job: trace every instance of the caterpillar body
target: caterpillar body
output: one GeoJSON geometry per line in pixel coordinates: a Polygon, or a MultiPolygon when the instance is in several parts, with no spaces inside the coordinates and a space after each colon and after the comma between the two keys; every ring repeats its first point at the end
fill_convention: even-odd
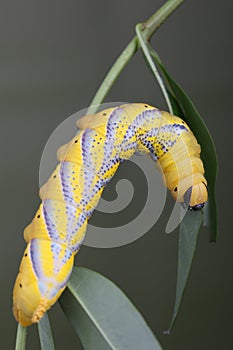
{"type": "Polygon", "coordinates": [[[182,119],[145,104],[127,104],[117,107],[104,110],[94,115],[86,115],[77,122],[80,131],[72,140],[58,150],[58,158],[60,162],[49,179],[40,190],[41,203],[32,221],[26,228],[24,232],[24,237],[27,243],[13,290],[13,312],[17,321],[26,326],[39,321],[43,315],[57,300],[65,288],[72,270],[75,255],[79,250],[85,235],[87,223],[99,200],[104,188],[116,172],[121,162],[130,158],[134,153],[149,154],[161,168],[165,183],[176,201],[188,204],[190,209],[201,209],[207,200],[207,182],[204,176],[204,170],[200,155],[200,147],[188,126],[182,119]]]}

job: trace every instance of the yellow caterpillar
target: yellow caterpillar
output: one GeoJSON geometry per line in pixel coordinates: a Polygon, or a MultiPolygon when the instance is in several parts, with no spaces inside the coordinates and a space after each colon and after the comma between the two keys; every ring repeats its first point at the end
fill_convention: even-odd
{"type": "Polygon", "coordinates": [[[200,148],[193,134],[186,123],[179,118],[149,105],[139,104],[126,104],[118,107],[106,109],[94,115],[88,115],[79,120],[77,124],[81,131],[68,143],[58,150],[58,158],[60,162],[45,185],[40,190],[41,203],[32,221],[26,228],[24,232],[24,237],[27,243],[13,291],[13,310],[15,317],[24,327],[40,320],[43,315],[57,300],[65,288],[72,270],[74,259],[74,255],[78,252],[85,235],[87,223],[100,198],[104,188],[116,172],[121,162],[131,157],[135,152],[143,154],[150,154],[162,171],[165,183],[175,200],[189,206],[190,209],[201,209],[207,200],[207,183],[204,177],[204,170],[200,155],[200,148]]]}

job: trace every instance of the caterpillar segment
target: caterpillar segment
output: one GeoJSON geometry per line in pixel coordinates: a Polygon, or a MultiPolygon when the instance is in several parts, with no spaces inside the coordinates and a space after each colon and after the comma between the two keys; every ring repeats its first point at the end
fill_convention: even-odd
{"type": "Polygon", "coordinates": [[[207,184],[204,174],[204,168],[200,156],[201,149],[188,125],[181,119],[147,104],[127,104],[113,108],[106,109],[94,115],[87,115],[77,121],[77,125],[80,130],[72,140],[58,149],[57,155],[59,163],[50,177],[40,190],[41,203],[32,221],[24,230],[24,236],[27,246],[23,255],[13,292],[13,312],[16,320],[24,326],[28,326],[40,320],[44,314],[57,300],[67,285],[73,267],[74,257],[79,250],[85,235],[87,224],[102,194],[104,188],[115,174],[121,162],[127,160],[135,153],[150,155],[162,173],[164,183],[170,191],[175,200],[189,206],[190,209],[201,209],[208,199],[207,184]]]}

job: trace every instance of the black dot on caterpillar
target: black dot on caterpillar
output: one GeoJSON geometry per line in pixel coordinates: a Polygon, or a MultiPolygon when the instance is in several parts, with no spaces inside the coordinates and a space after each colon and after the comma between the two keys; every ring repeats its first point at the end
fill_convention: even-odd
{"type": "Polygon", "coordinates": [[[19,284],[20,288],[22,288],[22,284],[21,283],[19,284]]]}
{"type": "Polygon", "coordinates": [[[27,257],[28,254],[26,252],[24,256],[27,257]]]}
{"type": "Polygon", "coordinates": [[[177,187],[175,187],[174,190],[174,192],[177,192],[177,187]]]}
{"type": "Polygon", "coordinates": [[[40,218],[40,215],[37,215],[37,218],[40,218]]]}

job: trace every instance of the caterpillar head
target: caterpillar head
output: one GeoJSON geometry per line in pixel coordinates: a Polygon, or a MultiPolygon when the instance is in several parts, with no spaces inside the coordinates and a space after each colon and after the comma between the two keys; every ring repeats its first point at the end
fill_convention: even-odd
{"type": "Polygon", "coordinates": [[[44,314],[57,300],[65,288],[73,266],[73,254],[69,252],[66,248],[57,243],[39,239],[32,239],[29,243],[24,253],[20,267],[19,273],[16,279],[13,292],[13,312],[16,319],[22,326],[27,326],[40,321],[44,314]],[[55,257],[54,252],[59,253],[59,257],[55,257]]]}
{"type": "Polygon", "coordinates": [[[184,195],[184,204],[188,205],[189,209],[192,210],[197,210],[203,208],[206,202],[207,202],[208,196],[207,187],[205,183],[204,182],[200,182],[200,183],[194,185],[187,190],[184,195]]]}

